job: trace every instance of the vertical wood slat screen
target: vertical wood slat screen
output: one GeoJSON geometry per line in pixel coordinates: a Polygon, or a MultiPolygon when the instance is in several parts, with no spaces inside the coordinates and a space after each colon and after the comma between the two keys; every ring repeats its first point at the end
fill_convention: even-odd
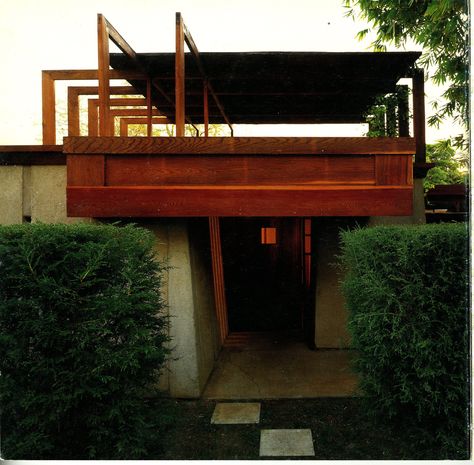
{"type": "Polygon", "coordinates": [[[228,334],[228,330],[227,311],[225,293],[224,276],[220,232],[219,217],[209,217],[210,239],[214,286],[216,312],[219,330],[220,343],[223,344],[228,334]]]}

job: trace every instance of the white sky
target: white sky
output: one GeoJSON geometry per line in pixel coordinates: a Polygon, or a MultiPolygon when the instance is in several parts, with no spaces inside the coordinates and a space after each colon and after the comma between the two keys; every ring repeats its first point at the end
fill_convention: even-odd
{"type": "MultiPolygon", "coordinates": [[[[370,38],[360,43],[355,38],[356,33],[364,28],[364,24],[344,17],[345,11],[340,0],[113,0],[0,0],[0,38],[2,45],[0,84],[0,145],[41,143],[41,69],[74,69],[97,68],[97,43],[96,14],[102,12],[137,52],[174,52],[174,34],[175,12],[180,11],[200,51],[366,51],[370,44],[370,38]]],[[[459,129],[447,124],[439,131],[428,128],[427,133],[428,142],[459,133],[459,129]]],[[[325,127],[305,126],[291,134],[301,135],[336,135],[333,129],[325,127]]],[[[252,135],[263,134],[254,127],[241,127],[236,130],[235,135],[252,135]]],[[[427,103],[437,97],[440,91],[427,85],[427,103]]],[[[346,127],[343,135],[359,134],[362,129],[346,127]]],[[[273,134],[267,127],[262,130],[266,134],[273,134]]],[[[407,50],[421,50],[416,45],[407,50]]],[[[432,112],[427,104],[427,116],[432,112]]],[[[278,133],[286,129],[279,126],[278,133]]],[[[57,98],[63,97],[59,90],[57,98]]]]}

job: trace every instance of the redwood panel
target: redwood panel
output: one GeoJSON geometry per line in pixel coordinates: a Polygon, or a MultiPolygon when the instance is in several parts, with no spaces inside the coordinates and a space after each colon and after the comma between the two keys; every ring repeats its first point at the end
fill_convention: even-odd
{"type": "Polygon", "coordinates": [[[68,155],[67,160],[67,186],[104,186],[104,165],[105,161],[103,155],[68,155]]]}
{"type": "Polygon", "coordinates": [[[190,137],[83,137],[65,137],[64,142],[65,153],[134,154],[181,154],[185,155],[198,154],[234,154],[257,155],[267,154],[282,155],[302,155],[307,154],[318,155],[400,154],[410,155],[415,153],[415,142],[413,138],[394,138],[382,137],[378,138],[358,137],[262,137],[202,137],[198,138],[190,137]]]}
{"type": "Polygon", "coordinates": [[[219,218],[215,217],[209,217],[211,252],[213,272],[216,315],[219,327],[220,344],[223,344],[228,334],[227,308],[225,290],[222,253],[221,246],[220,229],[219,218]]]}
{"type": "Polygon", "coordinates": [[[384,156],[375,156],[376,185],[408,185],[412,184],[412,176],[409,175],[407,166],[411,161],[410,157],[403,155],[384,155],[384,156]]]}
{"type": "MultiPolygon", "coordinates": [[[[291,157],[261,156],[147,156],[127,156],[115,155],[107,157],[107,185],[121,186],[172,185],[208,185],[212,184],[233,185],[319,184],[375,184],[374,156],[295,156],[291,157]]],[[[393,167],[397,170],[402,170],[402,160],[393,167]]]]}
{"type": "Polygon", "coordinates": [[[218,186],[194,187],[68,187],[67,196],[68,216],[93,217],[188,217],[211,216],[371,216],[410,215],[412,211],[412,187],[373,187],[369,186],[335,187],[310,187],[306,186],[290,187],[269,186],[265,187],[228,187],[218,186]]]}

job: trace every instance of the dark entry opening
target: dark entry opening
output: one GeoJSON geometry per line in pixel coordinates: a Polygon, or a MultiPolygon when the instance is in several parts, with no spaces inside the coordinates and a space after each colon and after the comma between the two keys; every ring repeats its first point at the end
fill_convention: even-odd
{"type": "Polygon", "coordinates": [[[303,265],[305,257],[304,240],[304,224],[301,218],[221,218],[221,235],[229,329],[230,333],[235,332],[301,331],[303,327],[305,299],[305,270],[303,265]]]}

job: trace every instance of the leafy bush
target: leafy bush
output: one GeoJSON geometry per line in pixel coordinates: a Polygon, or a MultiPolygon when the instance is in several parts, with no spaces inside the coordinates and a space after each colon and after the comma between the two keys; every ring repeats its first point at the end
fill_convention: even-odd
{"type": "Polygon", "coordinates": [[[377,227],[342,233],[342,261],[346,271],[343,289],[350,314],[349,325],[354,347],[358,349],[358,359],[354,363],[360,379],[360,387],[367,400],[368,411],[380,417],[396,419],[407,424],[422,426],[434,442],[444,446],[444,454],[451,458],[465,458],[467,443],[469,392],[468,298],[467,229],[465,224],[441,224],[407,227],[377,227]]]}
{"type": "Polygon", "coordinates": [[[143,390],[156,380],[167,354],[163,344],[167,341],[166,324],[160,292],[160,273],[162,266],[154,259],[152,251],[153,237],[145,230],[132,227],[81,225],[23,225],[0,227],[0,399],[2,410],[2,455],[8,459],[139,458],[145,454],[153,425],[142,397],[143,390]]]}

